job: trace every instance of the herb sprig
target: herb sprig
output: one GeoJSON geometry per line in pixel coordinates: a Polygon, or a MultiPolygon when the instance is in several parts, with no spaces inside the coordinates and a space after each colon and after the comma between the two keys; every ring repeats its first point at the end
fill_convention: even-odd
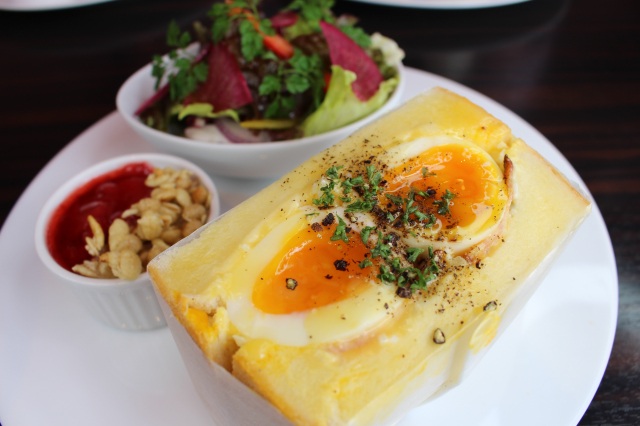
{"type": "Polygon", "coordinates": [[[319,21],[324,20],[330,22],[335,21],[331,10],[335,2],[334,0],[293,0],[286,8],[286,10],[298,12],[309,25],[316,29],[319,27],[319,21]]]}
{"type": "Polygon", "coordinates": [[[339,171],[343,166],[333,166],[325,172],[325,176],[328,182],[320,188],[322,193],[321,197],[313,200],[313,203],[320,208],[328,208],[334,206],[335,199],[334,190],[336,185],[339,178],[339,171]]]}
{"type": "MultiPolygon", "coordinates": [[[[378,279],[385,283],[394,284],[398,287],[397,294],[403,297],[410,297],[417,290],[423,290],[438,277],[439,269],[433,248],[429,247],[427,251],[419,247],[397,247],[398,237],[392,232],[387,234],[380,229],[390,225],[395,227],[396,220],[406,227],[418,224],[425,228],[432,227],[438,220],[433,212],[421,210],[424,204],[415,198],[433,199],[436,193],[432,190],[420,191],[412,188],[405,197],[387,193],[383,195],[389,202],[386,212],[378,206],[380,193],[384,191],[385,184],[381,171],[369,164],[361,175],[343,177],[341,173],[343,166],[332,166],[324,173],[325,183],[320,189],[321,195],[312,202],[320,208],[334,207],[337,199],[346,204],[345,213],[378,211],[377,217],[386,218],[387,224],[381,223],[377,226],[366,226],[361,229],[360,236],[363,243],[370,247],[369,254],[359,263],[360,269],[374,265],[374,260],[378,260],[378,279]],[[374,235],[374,243],[369,242],[374,235]]],[[[447,189],[440,199],[432,200],[440,215],[450,214],[449,207],[455,194],[447,189]]],[[[344,220],[338,216],[338,224],[331,240],[350,241],[347,234],[350,230],[344,220]]],[[[432,175],[425,167],[423,177],[432,175]]]]}
{"type": "Polygon", "coordinates": [[[168,78],[170,100],[176,101],[180,101],[196,89],[198,85],[207,79],[208,71],[207,63],[201,62],[194,63],[194,55],[184,50],[192,41],[191,33],[185,31],[181,31],[178,25],[175,21],[171,21],[168,28],[167,35],[167,45],[174,48],[168,54],[168,61],[159,55],[154,55],[152,63],[152,76],[156,78],[155,87],[157,91],[166,75],[168,78]],[[170,73],[170,68],[174,69],[173,73],[170,73]]]}
{"type": "Polygon", "coordinates": [[[456,196],[448,188],[443,195],[440,200],[437,200],[432,203],[438,207],[437,213],[441,215],[445,215],[450,214],[450,210],[451,200],[456,196]]]}
{"type": "Polygon", "coordinates": [[[259,87],[259,95],[272,98],[265,112],[265,118],[279,118],[286,117],[296,108],[296,95],[310,91],[312,98],[312,109],[317,108],[322,103],[324,82],[320,57],[316,54],[306,55],[299,49],[295,49],[294,54],[289,61],[278,63],[277,73],[266,75],[259,87]]]}

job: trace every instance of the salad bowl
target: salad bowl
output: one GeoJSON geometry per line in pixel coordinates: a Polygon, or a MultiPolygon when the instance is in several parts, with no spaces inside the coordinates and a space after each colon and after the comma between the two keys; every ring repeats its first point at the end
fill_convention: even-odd
{"type": "Polygon", "coordinates": [[[380,108],[364,118],[334,130],[316,135],[289,140],[262,143],[216,144],[192,140],[157,130],[146,125],[134,113],[140,105],[154,94],[154,80],[150,73],[152,65],[148,64],[129,77],[119,90],[116,100],[118,111],[135,132],[159,151],[182,157],[197,164],[210,174],[237,178],[260,179],[278,178],[308,158],[340,141],[366,124],[378,118],[399,106],[405,81],[404,69],[401,63],[398,67],[399,83],[392,94],[380,108]]]}
{"type": "Polygon", "coordinates": [[[214,5],[209,14],[213,21],[212,30],[195,25],[193,33],[181,31],[175,23],[170,24],[167,38],[170,49],[164,56],[156,55],[153,60],[126,80],[117,93],[116,102],[118,111],[135,132],[159,151],[183,157],[195,163],[212,175],[253,179],[278,178],[309,158],[343,139],[363,126],[387,113],[400,104],[405,78],[402,60],[405,54],[394,41],[376,33],[369,35],[355,25],[356,20],[336,15],[329,9],[322,9],[322,18],[308,18],[310,5],[297,2],[268,18],[243,2],[231,1],[214,5]]]}

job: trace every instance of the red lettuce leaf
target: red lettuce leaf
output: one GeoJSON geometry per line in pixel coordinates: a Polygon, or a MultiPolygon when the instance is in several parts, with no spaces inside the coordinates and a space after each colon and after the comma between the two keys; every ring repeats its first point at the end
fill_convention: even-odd
{"type": "Polygon", "coordinates": [[[365,101],[372,97],[377,91],[381,82],[383,81],[383,77],[379,69],[375,63],[360,46],[338,28],[322,20],[320,24],[323,34],[327,42],[331,61],[333,65],[337,65],[356,74],[356,79],[352,85],[352,89],[358,98],[365,101]]]}
{"type": "Polygon", "coordinates": [[[219,43],[211,46],[207,58],[209,70],[207,80],[199,86],[196,90],[185,99],[184,104],[197,103],[208,103],[213,105],[215,111],[220,111],[228,109],[235,109],[253,102],[252,95],[235,57],[225,43],[219,43]]]}

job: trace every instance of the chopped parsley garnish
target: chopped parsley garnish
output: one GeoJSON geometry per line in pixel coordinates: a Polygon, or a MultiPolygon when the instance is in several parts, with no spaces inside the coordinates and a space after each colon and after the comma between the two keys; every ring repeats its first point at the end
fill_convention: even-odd
{"type": "Polygon", "coordinates": [[[405,202],[404,211],[402,220],[404,224],[408,224],[409,222],[410,216],[414,214],[419,213],[419,207],[414,205],[414,200],[412,196],[411,196],[407,198],[406,197],[405,202]]]}
{"type": "Polygon", "coordinates": [[[332,190],[331,183],[321,189],[323,193],[321,197],[313,200],[314,204],[320,207],[329,207],[333,206],[335,199],[334,195],[332,190]]]}
{"type": "MultiPolygon", "coordinates": [[[[384,268],[381,265],[380,272],[380,278],[388,282],[396,282],[397,286],[406,291],[399,291],[398,294],[402,297],[411,297],[412,291],[426,289],[431,281],[437,279],[438,268],[434,260],[433,248],[429,247],[429,259],[426,267],[422,270],[416,266],[409,266],[403,267],[402,263],[398,257],[391,259],[384,268]]],[[[425,250],[418,248],[407,249],[407,259],[414,265],[418,257],[425,250]]]]}
{"type": "Polygon", "coordinates": [[[325,174],[329,179],[336,180],[340,178],[339,171],[344,167],[342,166],[332,166],[327,170],[325,174]]]}
{"type": "Polygon", "coordinates": [[[339,171],[341,167],[333,166],[324,173],[328,181],[326,185],[322,186],[320,189],[322,193],[321,197],[313,200],[314,204],[321,208],[325,208],[330,207],[334,205],[335,199],[334,191],[336,184],[336,182],[339,178],[339,171]]]}
{"type": "Polygon", "coordinates": [[[336,229],[334,233],[331,237],[331,241],[334,241],[341,240],[347,243],[349,242],[349,239],[347,233],[350,229],[347,226],[345,221],[339,216],[337,216],[338,220],[338,225],[337,223],[336,229]]]}
{"type": "Polygon", "coordinates": [[[369,165],[366,169],[367,171],[367,176],[369,181],[373,188],[372,191],[377,192],[379,188],[378,187],[382,179],[382,175],[380,171],[373,165],[369,165]]]}
{"type": "Polygon", "coordinates": [[[446,215],[450,213],[449,209],[451,200],[455,197],[455,193],[454,195],[448,188],[443,195],[440,200],[433,201],[438,208],[437,212],[441,215],[446,215]]]}
{"type": "Polygon", "coordinates": [[[374,206],[377,202],[374,200],[358,200],[348,205],[345,210],[347,212],[366,212],[370,211],[374,206]]]}
{"type": "Polygon", "coordinates": [[[352,177],[345,179],[341,184],[341,188],[342,186],[344,194],[348,194],[356,187],[361,187],[363,186],[365,182],[363,176],[358,176],[356,177],[352,177]]]}
{"type": "Polygon", "coordinates": [[[424,249],[416,247],[411,247],[406,250],[407,254],[407,260],[412,263],[415,263],[419,255],[424,252],[424,249]]]}
{"type": "MultiPolygon", "coordinates": [[[[449,206],[455,194],[447,189],[440,199],[433,200],[434,208],[429,208],[421,201],[415,198],[433,199],[436,191],[430,188],[423,192],[412,187],[406,196],[384,194],[389,203],[378,205],[379,194],[384,190],[383,174],[376,166],[369,164],[361,175],[342,177],[341,172],[342,166],[333,166],[326,171],[324,185],[320,188],[321,196],[312,202],[321,208],[333,207],[338,197],[345,205],[345,212],[373,212],[373,217],[379,221],[377,226],[362,226],[360,233],[361,240],[369,249],[369,253],[358,264],[361,269],[378,264],[377,278],[386,283],[394,283],[398,288],[397,294],[402,297],[411,297],[414,291],[426,289],[437,277],[440,271],[433,248],[407,247],[395,229],[402,229],[411,236],[415,226],[427,228],[433,226],[437,220],[434,210],[441,215],[449,214],[449,206]],[[375,231],[376,238],[372,244],[371,237],[375,231]]],[[[351,230],[343,218],[336,215],[338,224],[330,240],[349,242],[348,234],[351,230]]],[[[425,167],[423,174],[429,173],[425,167]]]]}
{"type": "Polygon", "coordinates": [[[377,228],[373,226],[366,226],[362,229],[361,234],[361,239],[364,244],[367,244],[370,236],[371,232],[377,228]]]}
{"type": "Polygon", "coordinates": [[[422,220],[423,227],[428,228],[432,227],[437,221],[437,217],[433,214],[427,214],[425,218],[423,219],[422,220]]]}
{"type": "Polygon", "coordinates": [[[384,264],[380,266],[380,272],[377,276],[381,281],[385,282],[392,283],[396,281],[396,275],[391,272],[391,268],[388,266],[384,264]]]}
{"type": "Polygon", "coordinates": [[[359,267],[362,269],[373,265],[373,263],[369,258],[365,258],[359,263],[359,267]]]}
{"type": "Polygon", "coordinates": [[[398,205],[398,206],[403,204],[403,198],[401,197],[390,194],[385,194],[385,197],[390,200],[393,204],[398,205]]]}
{"type": "Polygon", "coordinates": [[[387,259],[391,256],[392,252],[391,247],[386,243],[385,243],[383,235],[381,231],[378,231],[378,236],[375,247],[371,250],[372,258],[378,258],[387,259]]]}

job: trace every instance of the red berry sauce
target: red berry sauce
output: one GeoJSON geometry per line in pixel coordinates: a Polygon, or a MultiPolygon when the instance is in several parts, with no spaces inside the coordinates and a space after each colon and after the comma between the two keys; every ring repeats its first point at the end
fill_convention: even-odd
{"type": "Polygon", "coordinates": [[[73,266],[91,258],[85,248],[85,238],[93,235],[89,226],[87,218],[91,214],[102,227],[107,239],[109,225],[126,210],[143,198],[150,196],[151,188],[145,185],[146,177],[153,172],[153,167],[146,163],[132,163],[95,178],[74,191],[54,212],[48,226],[46,239],[48,248],[54,259],[64,268],[70,270],[73,266]]]}

